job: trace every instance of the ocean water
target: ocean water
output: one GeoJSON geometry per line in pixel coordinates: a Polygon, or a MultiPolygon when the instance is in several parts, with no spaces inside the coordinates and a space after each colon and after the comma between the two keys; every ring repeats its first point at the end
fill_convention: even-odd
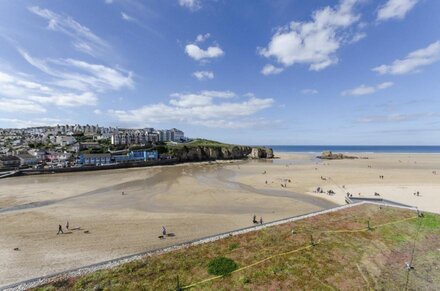
{"type": "Polygon", "coordinates": [[[303,145],[288,146],[290,145],[268,145],[265,147],[270,147],[276,152],[292,152],[315,153],[320,153],[329,150],[336,153],[363,152],[364,153],[440,153],[440,146],[343,146],[321,145],[301,146],[303,145]]]}

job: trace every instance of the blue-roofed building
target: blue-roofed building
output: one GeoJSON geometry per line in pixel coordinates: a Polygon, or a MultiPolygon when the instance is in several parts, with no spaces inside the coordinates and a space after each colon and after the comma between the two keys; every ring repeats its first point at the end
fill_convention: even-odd
{"type": "Polygon", "coordinates": [[[125,155],[114,155],[113,158],[114,161],[120,163],[129,162],[144,161],[153,160],[157,160],[158,158],[158,152],[156,151],[131,151],[125,155]]]}

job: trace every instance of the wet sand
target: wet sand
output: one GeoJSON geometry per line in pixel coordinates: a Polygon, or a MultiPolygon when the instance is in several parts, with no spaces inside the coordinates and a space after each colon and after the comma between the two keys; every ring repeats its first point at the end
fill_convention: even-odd
{"type": "Polygon", "coordinates": [[[181,242],[252,225],[252,214],[269,221],[331,207],[336,204],[320,198],[278,189],[260,189],[237,181],[240,170],[255,162],[236,162],[232,163],[206,163],[150,168],[19,177],[0,180],[0,274],[0,286],[44,275],[181,242]],[[177,236],[158,239],[163,225],[177,236]],[[65,225],[69,221],[70,229],[80,227],[80,230],[66,231],[65,225]],[[58,223],[66,233],[57,235],[58,223]]]}
{"type": "Polygon", "coordinates": [[[440,175],[431,174],[440,164],[440,155],[393,155],[369,154],[367,160],[318,161],[311,154],[295,154],[277,153],[282,159],[240,162],[202,163],[152,168],[128,169],[8,178],[0,181],[0,277],[0,286],[36,277],[148,250],[251,225],[252,214],[269,221],[319,210],[344,203],[345,191],[372,197],[374,192],[379,192],[382,196],[405,204],[416,205],[425,210],[440,212],[440,175]],[[67,220],[71,229],[79,226],[82,230],[72,230],[62,235],[57,235],[58,224],[62,224],[64,231],[67,220]],[[163,225],[177,236],[158,239],[163,225]],[[337,192],[332,196],[312,192],[317,186],[337,192]],[[414,191],[420,191],[420,196],[413,196],[414,191]],[[384,179],[379,179],[378,175],[384,175],[384,179]]]}

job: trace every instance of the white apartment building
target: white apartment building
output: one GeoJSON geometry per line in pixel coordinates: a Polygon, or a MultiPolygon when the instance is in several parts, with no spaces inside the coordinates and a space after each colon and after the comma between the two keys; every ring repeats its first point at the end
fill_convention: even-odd
{"type": "Polygon", "coordinates": [[[111,135],[111,143],[114,145],[142,144],[152,143],[160,141],[180,141],[184,139],[184,132],[174,128],[170,130],[155,130],[151,128],[140,130],[136,130],[120,132],[116,132],[111,135]]]}

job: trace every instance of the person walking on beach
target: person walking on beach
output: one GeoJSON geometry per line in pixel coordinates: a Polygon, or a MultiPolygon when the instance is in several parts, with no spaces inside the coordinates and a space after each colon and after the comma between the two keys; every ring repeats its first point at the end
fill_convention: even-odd
{"type": "Polygon", "coordinates": [[[167,232],[165,226],[162,226],[162,235],[165,236],[166,236],[167,232]]]}
{"type": "Polygon", "coordinates": [[[253,222],[254,224],[258,223],[256,219],[256,215],[254,213],[253,218],[253,222]]]}
{"type": "Polygon", "coordinates": [[[61,234],[59,233],[64,234],[63,229],[62,231],[62,227],[60,224],[59,226],[57,235],[61,234]]]}
{"type": "Polygon", "coordinates": [[[263,220],[261,216],[260,219],[260,224],[263,224],[263,220]]]}
{"type": "Polygon", "coordinates": [[[66,225],[66,229],[69,230],[69,222],[67,221],[66,225]]]}

